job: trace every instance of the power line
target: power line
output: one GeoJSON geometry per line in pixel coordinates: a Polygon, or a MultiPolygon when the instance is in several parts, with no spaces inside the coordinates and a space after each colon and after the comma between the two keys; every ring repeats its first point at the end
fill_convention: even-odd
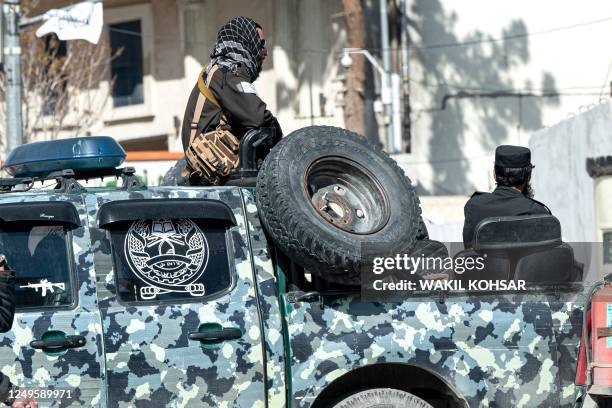
{"type": "Polygon", "coordinates": [[[503,88],[501,89],[492,87],[476,86],[469,86],[469,85],[444,82],[437,84],[431,84],[419,81],[413,79],[409,79],[410,82],[427,88],[438,89],[446,87],[460,90],[481,91],[525,93],[528,92],[554,93],[558,93],[562,91],[579,90],[595,90],[600,89],[600,86],[575,86],[559,88],[503,88]]]}
{"type": "Polygon", "coordinates": [[[455,94],[447,94],[443,96],[441,104],[441,110],[445,110],[449,100],[454,99],[469,99],[488,98],[492,99],[505,98],[547,98],[563,96],[590,96],[597,95],[597,93],[562,93],[554,91],[551,91],[539,93],[528,92],[524,93],[510,92],[499,91],[482,93],[476,92],[469,92],[461,91],[455,94]]]}
{"type": "MultiPolygon", "coordinates": [[[[461,90],[466,90],[479,91],[486,90],[500,92],[528,92],[532,91],[551,92],[556,92],[561,90],[580,89],[599,89],[599,86],[576,86],[552,90],[548,89],[504,89],[500,90],[496,88],[477,86],[470,86],[461,84],[445,83],[437,85],[421,82],[409,79],[410,82],[426,87],[438,89],[444,86],[461,90]]],[[[151,37],[160,41],[164,41],[190,44],[211,45],[207,42],[199,41],[183,40],[179,38],[174,38],[145,34],[138,32],[123,29],[108,27],[109,30],[123,34],[144,37],[151,37]]],[[[585,25],[599,23],[603,21],[607,21],[612,19],[612,17],[587,23],[583,23],[570,26],[562,27],[545,31],[533,33],[535,35],[585,25]]],[[[294,48],[293,51],[298,51],[308,53],[329,53],[332,49],[300,48],[294,48]]],[[[495,41],[499,41],[503,39],[492,39],[488,40],[482,40],[479,42],[495,41]]],[[[380,48],[364,48],[364,50],[380,50],[380,48]]],[[[512,37],[523,36],[529,33],[515,35],[512,37]]],[[[389,49],[398,49],[396,46],[389,49]]],[[[458,45],[463,43],[454,43],[458,45]]]]}
{"type": "Polygon", "coordinates": [[[539,31],[514,34],[498,38],[471,40],[461,42],[457,42],[437,44],[414,44],[410,45],[411,48],[424,49],[435,49],[451,47],[457,47],[475,45],[483,43],[500,42],[500,41],[513,40],[527,37],[552,33],[586,26],[598,24],[612,20],[612,17],[607,17],[605,18],[553,28],[539,31]]]}
{"type": "MultiPolygon", "coordinates": [[[[489,43],[499,42],[509,40],[514,40],[527,37],[543,35],[602,23],[612,21],[612,16],[604,18],[563,26],[538,31],[518,33],[496,38],[492,38],[452,42],[448,43],[434,44],[416,43],[410,44],[410,49],[427,50],[455,47],[461,47],[489,43]]],[[[159,36],[152,34],[145,34],[138,32],[110,27],[108,27],[109,30],[129,35],[133,35],[143,37],[152,37],[160,41],[176,42],[180,43],[204,45],[211,46],[210,42],[187,40],[179,38],[159,36]]],[[[334,52],[334,50],[327,48],[293,48],[292,51],[298,51],[312,53],[323,53],[334,52]]],[[[401,50],[401,47],[391,47],[387,48],[375,47],[367,47],[363,50],[374,51],[396,51],[401,50]]],[[[335,52],[341,53],[340,50],[335,52]]]]}
{"type": "MultiPolygon", "coordinates": [[[[499,89],[490,87],[476,86],[472,86],[461,84],[455,84],[446,82],[439,84],[430,84],[410,79],[409,82],[432,89],[438,89],[446,87],[453,88],[458,90],[481,91],[487,91],[507,93],[514,93],[539,91],[545,93],[554,93],[559,96],[579,96],[594,95],[591,93],[578,93],[570,94],[558,93],[561,91],[575,89],[599,89],[599,86],[578,86],[556,89],[542,89],[534,88],[530,89],[522,88],[511,88],[499,89]]],[[[163,41],[192,44],[207,44],[209,43],[198,41],[188,41],[172,37],[168,37],[153,35],[149,35],[134,31],[116,28],[108,26],[108,30],[124,34],[141,37],[151,37],[156,40],[163,41]]],[[[331,51],[328,49],[322,49],[305,48],[297,50],[305,52],[322,53],[331,51]]],[[[545,31],[548,32],[555,30],[566,29],[590,23],[584,23],[545,31]]],[[[589,22],[592,24],[603,21],[602,19],[595,22],[589,22]]],[[[509,96],[522,96],[520,95],[506,95],[509,96]]],[[[612,19],[608,17],[605,21],[612,19]]],[[[533,33],[540,34],[544,32],[533,33]]],[[[612,69],[612,61],[610,67],[612,69]]]]}
{"type": "MultiPolygon", "coordinates": [[[[438,85],[421,82],[411,79],[408,80],[411,82],[425,87],[437,89],[445,87],[454,88],[460,90],[482,91],[507,92],[528,92],[532,91],[551,92],[556,92],[565,90],[580,89],[599,89],[599,86],[577,86],[555,89],[534,88],[530,89],[524,88],[510,88],[500,89],[489,87],[468,86],[463,84],[443,83],[438,85]]],[[[185,41],[178,39],[171,39],[164,37],[149,35],[149,36],[159,40],[192,44],[208,44],[208,43],[196,41],[185,41]]],[[[308,53],[326,53],[332,50],[329,49],[300,48],[302,49],[292,49],[308,53]]],[[[141,36],[148,36],[144,34],[127,30],[115,28],[109,28],[110,30],[129,35],[141,36]]],[[[594,94],[577,94],[581,96],[594,94]]],[[[559,96],[563,96],[567,94],[559,94],[559,96]]],[[[370,49],[364,48],[365,51],[370,49]]]]}

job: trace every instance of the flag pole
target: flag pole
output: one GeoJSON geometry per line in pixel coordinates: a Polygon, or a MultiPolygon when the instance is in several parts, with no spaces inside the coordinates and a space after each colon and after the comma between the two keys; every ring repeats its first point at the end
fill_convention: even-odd
{"type": "Polygon", "coordinates": [[[44,21],[44,14],[42,14],[37,16],[31,17],[24,17],[20,19],[19,26],[20,29],[26,28],[30,26],[44,21]]]}
{"type": "MultiPolygon", "coordinates": [[[[2,12],[4,20],[3,29],[3,55],[5,90],[6,114],[6,137],[7,153],[24,142],[23,134],[22,101],[21,64],[20,30],[27,27],[44,21],[44,14],[25,18],[21,18],[20,13],[20,0],[4,0],[2,7],[2,12]]],[[[93,3],[97,3],[102,2],[102,0],[94,0],[93,3]]],[[[70,5],[62,9],[68,9],[74,5],[70,5]]]]}

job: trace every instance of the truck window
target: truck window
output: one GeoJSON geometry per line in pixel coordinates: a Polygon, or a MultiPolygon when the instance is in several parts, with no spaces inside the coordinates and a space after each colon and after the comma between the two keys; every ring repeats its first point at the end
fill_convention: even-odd
{"type": "Polygon", "coordinates": [[[129,302],[186,301],[191,300],[199,302],[205,299],[218,296],[228,291],[232,284],[230,246],[226,228],[209,224],[202,220],[180,219],[157,219],[155,220],[140,220],[119,223],[110,230],[117,291],[119,302],[129,302]]]}
{"type": "Polygon", "coordinates": [[[45,224],[25,222],[13,222],[0,225],[0,249],[6,256],[10,266],[16,271],[16,309],[41,308],[45,309],[72,305],[73,301],[72,286],[73,267],[70,234],[66,226],[59,224],[45,224]]]}

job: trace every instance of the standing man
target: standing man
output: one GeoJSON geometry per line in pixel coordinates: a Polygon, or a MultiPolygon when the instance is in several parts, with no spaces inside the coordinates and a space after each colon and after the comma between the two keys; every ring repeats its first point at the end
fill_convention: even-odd
{"type": "Polygon", "coordinates": [[[488,217],[545,214],[551,214],[550,210],[542,203],[533,199],[533,192],[530,182],[532,169],[536,166],[531,165],[531,153],[528,148],[517,146],[503,145],[496,148],[495,156],[494,175],[497,187],[492,193],[475,192],[464,207],[465,222],[463,232],[463,239],[465,248],[471,248],[476,227],[480,221],[488,217]]]}
{"type": "Polygon", "coordinates": [[[184,151],[188,148],[191,140],[196,135],[220,129],[229,130],[239,141],[249,129],[262,127],[271,127],[276,129],[276,141],[283,135],[277,120],[259,97],[253,83],[258,77],[262,69],[262,65],[267,55],[266,43],[262,27],[252,19],[242,16],[231,19],[222,26],[218,32],[210,63],[201,73],[190,95],[186,108],[182,126],[182,140],[184,151]]]}

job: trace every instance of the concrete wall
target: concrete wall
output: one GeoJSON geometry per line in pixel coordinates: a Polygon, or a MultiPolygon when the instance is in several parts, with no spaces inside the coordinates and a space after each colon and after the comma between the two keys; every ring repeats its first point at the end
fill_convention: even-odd
{"type": "MultiPolygon", "coordinates": [[[[612,26],[601,17],[612,16],[612,2],[604,0],[583,0],[578,8],[574,3],[551,0],[516,0],[511,2],[432,0],[407,0],[409,10],[411,119],[412,123],[412,152],[394,156],[417,185],[420,195],[469,195],[475,190],[491,190],[494,186],[491,174],[494,148],[500,144],[527,145],[532,134],[543,127],[552,126],[609,94],[609,55],[601,50],[609,49],[612,26]]],[[[185,103],[201,66],[206,63],[218,28],[228,18],[240,14],[254,17],[264,26],[269,46],[269,56],[256,86],[260,94],[279,118],[286,132],[311,124],[343,125],[343,71],[340,67],[338,51],[346,44],[341,0],[105,0],[105,21],[110,22],[134,17],[126,11],[135,6],[149,22],[142,38],[145,47],[146,103],[143,107],[107,108],[102,119],[90,129],[93,134],[108,134],[122,141],[143,138],[166,138],[169,150],[180,151],[181,146],[175,127],[182,120],[185,103]]],[[[368,44],[376,58],[380,57],[378,0],[365,0],[368,44]]],[[[367,98],[378,97],[373,85],[377,78],[369,75],[367,98]]],[[[44,8],[64,6],[68,0],[44,1],[44,8]]],[[[396,43],[391,53],[397,71],[399,51],[396,43]]],[[[376,116],[370,112],[368,117],[373,121],[376,116]]]]}
{"type": "Polygon", "coordinates": [[[550,0],[489,1],[415,0],[408,2],[410,21],[410,63],[412,119],[412,153],[396,157],[408,173],[418,184],[420,194],[470,194],[475,190],[490,190],[493,186],[491,175],[494,149],[499,144],[527,145],[531,135],[542,127],[552,126],[590,105],[599,103],[600,92],[605,99],[610,95],[610,75],[606,76],[611,56],[601,50],[609,49],[612,27],[604,18],[612,15],[612,2],[603,0],[583,0],[578,6],[573,2],[550,0]],[[524,96],[502,96],[499,91],[511,91],[524,96]],[[519,35],[513,39],[498,40],[512,35],[519,35]],[[524,32],[534,33],[523,37],[524,32]]]}
{"type": "Polygon", "coordinates": [[[586,159],[612,153],[612,105],[607,103],[561,122],[554,126],[536,132],[530,139],[529,146],[532,150],[532,160],[536,167],[533,172],[533,187],[535,191],[535,198],[545,203],[561,221],[564,240],[575,242],[587,242],[600,241],[595,217],[594,180],[586,173],[586,159]]]}
{"type": "MultiPolygon", "coordinates": [[[[176,138],[175,117],[181,120],[186,98],[187,89],[184,83],[183,55],[180,48],[177,7],[174,1],[156,1],[117,7],[105,7],[104,18],[106,23],[116,23],[141,18],[144,72],[144,104],[121,107],[112,107],[112,100],[108,101],[102,119],[90,129],[93,134],[104,134],[109,135],[120,141],[154,137],[169,138],[167,145],[172,151],[177,147],[173,140],[176,138]]],[[[101,91],[107,91],[109,84],[104,81],[101,85],[101,91]]],[[[108,30],[105,30],[103,38],[108,39],[108,30]]]]}
{"type": "Polygon", "coordinates": [[[447,243],[462,243],[463,238],[462,234],[464,221],[464,207],[469,198],[466,196],[421,196],[420,199],[421,204],[422,216],[426,224],[430,238],[436,240],[447,243]]]}

